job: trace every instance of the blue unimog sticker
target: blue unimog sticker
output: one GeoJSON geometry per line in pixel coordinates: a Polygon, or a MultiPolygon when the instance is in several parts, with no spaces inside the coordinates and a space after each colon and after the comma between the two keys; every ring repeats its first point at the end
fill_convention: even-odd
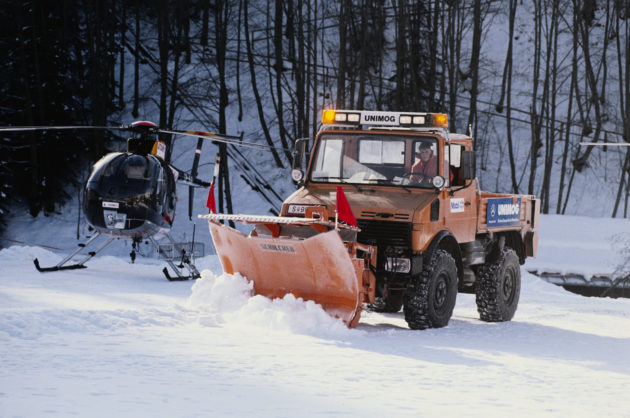
{"type": "Polygon", "coordinates": [[[521,199],[520,196],[514,204],[512,198],[488,198],[486,218],[487,227],[497,227],[514,225],[518,225],[520,221],[521,205],[521,199]]]}

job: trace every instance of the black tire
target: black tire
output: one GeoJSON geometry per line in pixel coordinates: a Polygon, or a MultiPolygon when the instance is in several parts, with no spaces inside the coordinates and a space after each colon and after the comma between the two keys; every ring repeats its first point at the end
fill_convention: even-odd
{"type": "Polygon", "coordinates": [[[456,300],[457,292],[457,269],[455,261],[449,253],[443,250],[436,250],[429,261],[425,265],[421,273],[411,278],[404,294],[404,309],[405,319],[411,329],[441,328],[447,325],[452,315],[456,300]]]}
{"type": "Polygon", "coordinates": [[[519,258],[514,250],[506,247],[502,251],[497,260],[491,263],[484,264],[481,268],[478,275],[479,279],[476,294],[476,300],[477,308],[481,320],[488,322],[499,322],[510,321],[514,315],[519,301],[521,280],[519,258]]]}
{"type": "Polygon", "coordinates": [[[376,297],[374,303],[369,305],[369,309],[375,312],[384,313],[395,313],[399,312],[403,304],[403,290],[386,290],[386,294],[382,297],[376,297]]]}

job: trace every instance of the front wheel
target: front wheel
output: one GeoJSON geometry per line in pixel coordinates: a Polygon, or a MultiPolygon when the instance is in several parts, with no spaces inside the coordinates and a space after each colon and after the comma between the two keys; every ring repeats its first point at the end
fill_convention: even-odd
{"type": "Polygon", "coordinates": [[[477,308],[481,320],[488,322],[497,322],[510,321],[513,317],[517,308],[520,294],[520,286],[521,282],[519,257],[514,250],[506,247],[502,251],[497,260],[491,263],[487,263],[481,267],[478,275],[479,279],[476,294],[476,300],[477,308]]]}
{"type": "Polygon", "coordinates": [[[411,278],[405,291],[404,298],[404,309],[405,319],[411,329],[441,328],[447,325],[452,315],[456,300],[457,290],[457,269],[455,261],[449,253],[443,250],[436,250],[424,267],[421,273],[411,278]]]}

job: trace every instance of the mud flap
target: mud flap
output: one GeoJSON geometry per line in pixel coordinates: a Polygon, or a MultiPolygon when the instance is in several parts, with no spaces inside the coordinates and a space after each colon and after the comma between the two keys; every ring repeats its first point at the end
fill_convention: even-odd
{"type": "Polygon", "coordinates": [[[299,240],[279,238],[247,236],[236,230],[213,221],[209,221],[209,228],[224,271],[230,274],[238,272],[254,283],[254,293],[273,298],[280,298],[290,293],[305,300],[310,300],[322,305],[323,309],[332,316],[340,318],[350,327],[354,327],[358,322],[363,301],[362,291],[366,284],[365,273],[358,266],[357,259],[353,262],[348,250],[336,230],[320,233],[310,238],[299,240]]]}

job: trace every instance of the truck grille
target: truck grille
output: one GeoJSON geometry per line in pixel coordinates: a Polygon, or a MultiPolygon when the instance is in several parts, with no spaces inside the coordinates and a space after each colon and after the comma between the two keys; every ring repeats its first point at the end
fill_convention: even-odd
{"type": "Polygon", "coordinates": [[[411,237],[410,224],[405,222],[376,221],[359,219],[358,226],[361,230],[358,234],[358,242],[370,245],[376,245],[380,247],[388,245],[406,247],[410,246],[411,237]]]}
{"type": "Polygon", "coordinates": [[[385,212],[365,211],[361,211],[361,217],[365,219],[374,219],[378,217],[385,218],[392,218],[398,221],[409,221],[409,214],[405,213],[393,213],[385,212]]]}

